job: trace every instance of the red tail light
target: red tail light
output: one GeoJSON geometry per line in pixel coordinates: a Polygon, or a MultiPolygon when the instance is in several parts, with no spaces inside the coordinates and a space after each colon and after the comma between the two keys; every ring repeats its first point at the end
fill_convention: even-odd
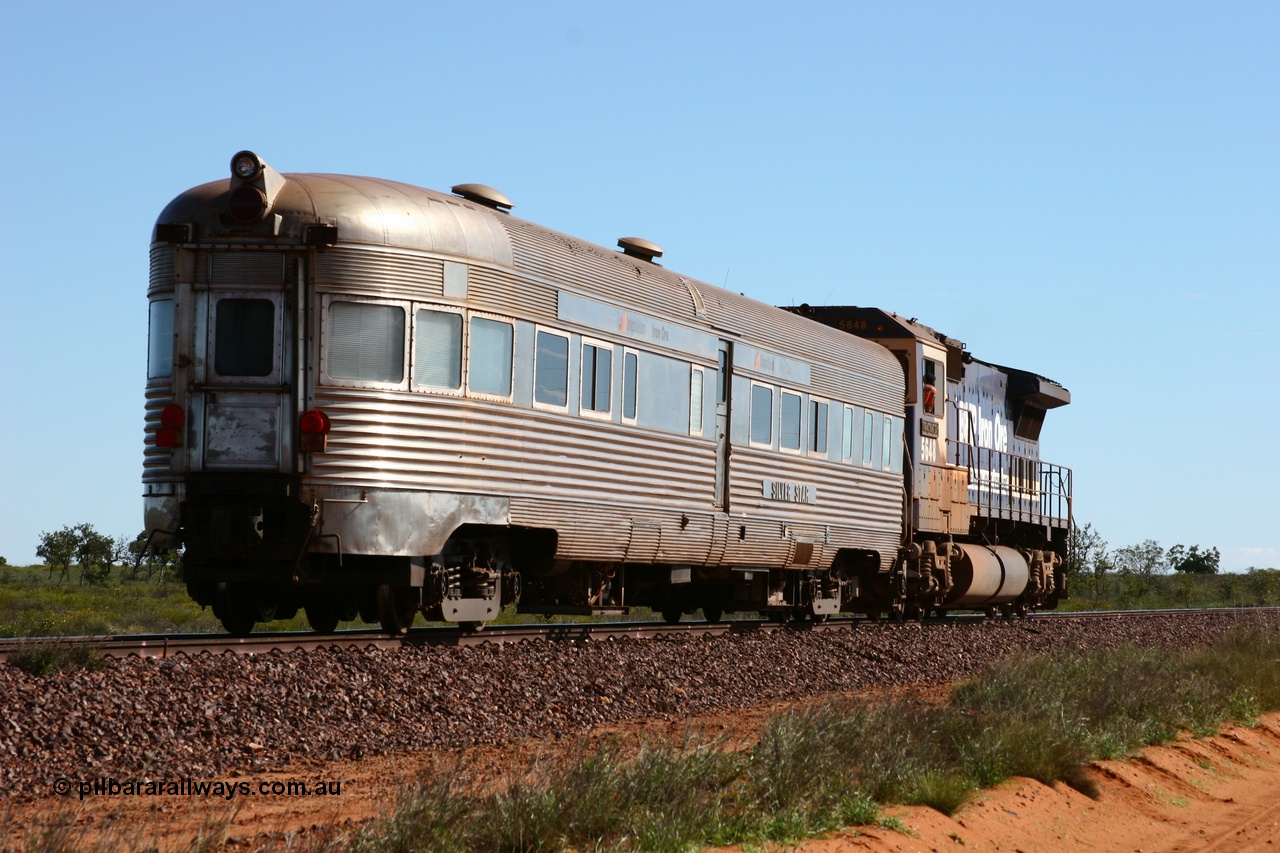
{"type": "Polygon", "coordinates": [[[185,411],[181,405],[171,403],[162,410],[160,420],[160,427],[156,433],[156,446],[162,448],[175,448],[182,445],[182,436],[185,423],[185,411]]]}
{"type": "Polygon", "coordinates": [[[304,453],[326,452],[327,446],[327,436],[331,427],[330,419],[324,412],[312,409],[305,412],[300,416],[299,425],[301,434],[300,439],[300,450],[304,453]]]}

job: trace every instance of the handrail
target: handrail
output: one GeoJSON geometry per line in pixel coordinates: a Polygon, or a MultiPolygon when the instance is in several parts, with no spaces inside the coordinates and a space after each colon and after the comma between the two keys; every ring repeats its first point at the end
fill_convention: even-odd
{"type": "Polygon", "coordinates": [[[969,475],[969,499],[980,515],[1037,524],[1066,525],[1070,516],[1072,492],[1072,471],[1068,468],[1040,460],[961,442],[954,440],[955,454],[954,465],[967,468],[969,475]]]}

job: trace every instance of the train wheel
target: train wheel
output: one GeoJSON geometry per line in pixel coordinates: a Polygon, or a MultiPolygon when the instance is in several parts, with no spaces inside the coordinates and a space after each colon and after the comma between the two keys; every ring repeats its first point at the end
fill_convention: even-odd
{"type": "Polygon", "coordinates": [[[707,623],[717,624],[723,622],[723,612],[721,608],[717,606],[703,606],[703,615],[707,623]]]}
{"type": "Polygon", "coordinates": [[[406,634],[414,621],[417,609],[416,604],[412,599],[412,588],[398,588],[383,584],[377,588],[377,606],[379,622],[383,630],[390,635],[397,636],[406,634]]]}
{"type": "Polygon", "coordinates": [[[486,623],[482,621],[461,621],[457,623],[460,631],[470,634],[483,631],[486,623]]]}
{"type": "Polygon", "coordinates": [[[679,623],[683,614],[681,609],[673,607],[667,607],[662,610],[661,614],[664,620],[668,624],[675,624],[679,623]]]}
{"type": "Polygon", "coordinates": [[[307,604],[305,610],[308,622],[313,630],[318,633],[325,634],[333,633],[336,629],[341,617],[341,611],[338,605],[324,602],[307,604]]]}
{"type": "Polygon", "coordinates": [[[257,608],[245,598],[244,592],[224,585],[219,585],[213,610],[227,632],[233,636],[242,637],[247,636],[251,633],[257,622],[257,608]]]}

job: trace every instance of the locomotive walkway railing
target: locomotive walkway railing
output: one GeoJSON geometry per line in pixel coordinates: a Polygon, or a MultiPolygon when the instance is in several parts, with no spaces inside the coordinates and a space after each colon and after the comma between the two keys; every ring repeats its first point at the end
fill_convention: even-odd
{"type": "Polygon", "coordinates": [[[980,516],[1065,527],[1070,516],[1072,488],[1072,471],[1068,468],[1038,460],[955,441],[955,465],[967,468],[969,475],[968,496],[980,516]]]}

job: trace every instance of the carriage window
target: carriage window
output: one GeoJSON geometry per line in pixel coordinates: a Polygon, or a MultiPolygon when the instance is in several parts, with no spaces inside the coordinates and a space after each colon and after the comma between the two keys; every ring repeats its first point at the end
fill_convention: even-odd
{"type": "Polygon", "coordinates": [[[703,431],[703,402],[705,375],[701,368],[693,367],[691,371],[690,386],[690,407],[689,430],[691,435],[701,435],[703,431]]]}
{"type": "Polygon", "coordinates": [[[863,453],[862,464],[869,467],[872,463],[873,441],[873,433],[875,420],[874,413],[870,411],[866,411],[864,417],[863,448],[863,453]]]}
{"type": "Polygon", "coordinates": [[[753,384],[751,396],[751,410],[750,441],[755,443],[772,444],[772,400],[773,390],[769,387],[753,384]]]}
{"type": "Polygon", "coordinates": [[[781,447],[788,449],[799,450],[801,446],[801,428],[802,400],[799,395],[783,392],[782,399],[780,431],[781,431],[781,447]]]}
{"type": "Polygon", "coordinates": [[[470,323],[470,343],[468,359],[468,388],[479,393],[508,396],[512,393],[513,326],[509,323],[474,316],[470,323]]]}
{"type": "Polygon", "coordinates": [[[626,352],[624,358],[623,418],[632,421],[636,420],[637,404],[637,387],[638,355],[633,352],[626,352]]]}
{"type": "Polygon", "coordinates": [[[462,319],[459,314],[424,309],[417,311],[415,317],[414,366],[413,377],[415,385],[422,385],[453,389],[461,388],[462,319]]]}
{"type": "Polygon", "coordinates": [[[148,367],[147,378],[160,378],[172,376],[174,356],[174,301],[170,299],[163,299],[150,302],[149,315],[148,367]]]}
{"type": "Polygon", "coordinates": [[[843,460],[847,461],[853,458],[854,427],[855,411],[852,407],[844,406],[843,431],[843,439],[842,456],[843,460]]]}
{"type": "Polygon", "coordinates": [[[336,379],[359,380],[375,382],[398,383],[404,379],[404,344],[405,312],[402,307],[367,303],[335,302],[331,305],[328,350],[328,375],[336,379]]]}
{"type": "Polygon", "coordinates": [[[537,334],[537,350],[535,358],[535,402],[561,407],[567,406],[568,398],[568,364],[569,342],[568,337],[540,330],[537,334]]]}
{"type": "Polygon", "coordinates": [[[606,346],[584,343],[582,351],[581,374],[581,409],[589,411],[609,413],[611,404],[612,349],[606,346]]]}
{"type": "Polygon", "coordinates": [[[892,454],[893,450],[892,443],[893,432],[892,417],[885,415],[883,421],[883,427],[881,467],[887,469],[891,467],[892,454]]]}
{"type": "Polygon", "coordinates": [[[904,418],[894,417],[892,421],[892,436],[891,445],[893,450],[889,466],[890,470],[895,473],[902,473],[904,461],[904,449],[903,445],[905,424],[904,418]]]}
{"type": "Polygon", "coordinates": [[[215,345],[214,370],[220,376],[262,377],[270,375],[274,371],[275,357],[275,314],[273,301],[266,299],[223,298],[217,302],[215,321],[215,345]]]}
{"type": "Polygon", "coordinates": [[[807,448],[809,452],[820,454],[827,454],[827,436],[829,403],[810,400],[810,411],[809,435],[807,448]]]}

